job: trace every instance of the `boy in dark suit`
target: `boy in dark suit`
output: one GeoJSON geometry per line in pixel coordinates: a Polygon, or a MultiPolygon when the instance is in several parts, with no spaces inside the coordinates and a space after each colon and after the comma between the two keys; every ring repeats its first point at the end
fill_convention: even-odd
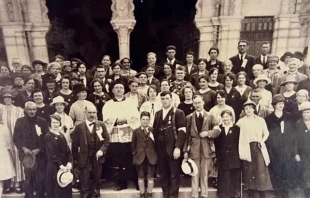
{"type": "Polygon", "coordinates": [[[150,112],[143,111],[140,116],[141,126],[133,131],[132,144],[133,164],[137,166],[138,178],[138,183],[140,191],[140,198],[152,198],[152,191],[154,184],[154,178],[153,178],[155,170],[155,165],[157,162],[157,155],[155,149],[155,144],[154,140],[153,129],[149,127],[150,117],[150,112]],[[147,193],[145,193],[145,178],[147,178],[147,193]]]}

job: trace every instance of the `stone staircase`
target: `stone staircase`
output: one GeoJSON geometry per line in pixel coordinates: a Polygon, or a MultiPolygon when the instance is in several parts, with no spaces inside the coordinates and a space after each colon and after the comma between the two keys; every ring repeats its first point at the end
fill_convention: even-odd
{"type": "MultiPolygon", "coordinates": [[[[114,191],[115,184],[111,181],[108,181],[104,180],[101,185],[101,189],[100,198],[139,198],[140,196],[139,191],[136,190],[133,183],[129,181],[129,185],[128,189],[120,191],[114,191]]],[[[191,198],[191,189],[190,184],[191,182],[189,177],[181,177],[181,185],[179,194],[179,198],[191,198]]],[[[162,192],[160,185],[160,179],[155,179],[155,186],[153,190],[153,198],[161,198],[163,197],[162,192]]],[[[302,190],[300,189],[296,189],[298,190],[291,191],[290,194],[290,198],[305,198],[302,190]]],[[[25,194],[21,194],[11,193],[12,194],[3,195],[3,198],[23,198],[25,194]]],[[[217,198],[217,190],[214,188],[210,187],[208,197],[211,198],[217,198]]],[[[273,191],[268,191],[270,192],[267,192],[266,198],[276,198],[273,191]]],[[[73,193],[73,197],[76,198],[80,198],[79,193],[73,193]]],[[[242,198],[249,198],[245,195],[248,193],[244,192],[242,198]]]]}

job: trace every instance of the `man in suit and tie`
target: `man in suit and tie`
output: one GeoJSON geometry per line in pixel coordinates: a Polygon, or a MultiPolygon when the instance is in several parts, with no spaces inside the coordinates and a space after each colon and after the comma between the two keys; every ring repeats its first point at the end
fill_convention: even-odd
{"type": "Polygon", "coordinates": [[[77,167],[79,173],[80,185],[80,190],[81,198],[87,198],[89,197],[96,198],[100,196],[100,179],[102,171],[102,163],[104,163],[106,153],[110,142],[110,138],[108,133],[106,127],[102,121],[94,120],[97,116],[97,111],[96,107],[92,103],[85,108],[85,112],[86,120],[76,126],[73,132],[72,137],[72,151],[74,162],[75,167],[77,167]],[[90,177],[92,177],[92,182],[90,182],[90,177]]]}
{"type": "Polygon", "coordinates": [[[218,60],[219,50],[217,47],[212,47],[209,49],[209,53],[210,59],[207,63],[206,69],[209,71],[210,69],[214,67],[218,69],[219,73],[219,74],[223,74],[224,73],[223,64],[222,62],[218,60]]]}
{"type": "Polygon", "coordinates": [[[102,65],[98,65],[96,69],[95,78],[97,78],[102,82],[103,86],[103,91],[104,93],[108,93],[109,89],[109,84],[106,79],[106,71],[104,66],[102,65]]]}
{"type": "Polygon", "coordinates": [[[93,78],[92,73],[93,72],[88,71],[86,67],[86,64],[83,62],[79,62],[77,66],[78,71],[79,75],[79,77],[84,85],[86,86],[84,87],[90,87],[90,84],[93,78]]]}
{"type": "Polygon", "coordinates": [[[194,52],[190,51],[186,53],[186,59],[185,70],[186,74],[184,79],[187,81],[191,80],[190,79],[190,76],[196,72],[198,71],[198,69],[197,65],[193,63],[194,61],[194,52]]]}
{"type": "Polygon", "coordinates": [[[270,43],[266,42],[263,42],[261,45],[261,55],[257,57],[255,57],[255,64],[259,64],[263,65],[264,70],[265,69],[268,69],[268,65],[267,63],[270,50],[270,43]]]}
{"type": "Polygon", "coordinates": [[[154,184],[155,165],[157,162],[157,156],[156,152],[153,132],[153,128],[149,127],[150,119],[150,112],[143,111],[140,116],[141,126],[133,131],[132,141],[131,143],[133,158],[133,164],[137,166],[138,178],[138,183],[140,191],[140,198],[152,198],[152,192],[154,184]],[[145,194],[145,179],[147,179],[147,194],[145,194]]]}
{"type": "Polygon", "coordinates": [[[155,141],[157,150],[159,170],[163,193],[163,198],[178,198],[180,182],[181,164],[181,158],[180,160],[181,150],[183,148],[186,136],[186,130],[185,117],[184,112],[172,106],[172,93],[169,91],[162,91],[160,95],[163,108],[157,112],[156,112],[153,126],[154,130],[155,141]]]}
{"type": "Polygon", "coordinates": [[[248,43],[246,40],[242,40],[238,42],[238,49],[239,53],[236,55],[230,58],[231,61],[233,65],[232,70],[233,73],[236,74],[241,71],[245,71],[251,79],[252,75],[252,68],[254,64],[254,58],[252,55],[248,55],[247,53],[248,47],[249,49],[248,43]]]}
{"type": "Polygon", "coordinates": [[[166,60],[165,60],[160,64],[163,68],[164,64],[164,63],[168,63],[172,64],[172,69],[174,73],[175,68],[179,66],[183,65],[183,63],[175,58],[176,52],[176,47],[172,45],[171,45],[166,48],[166,54],[167,56],[166,60]]]}
{"type": "Polygon", "coordinates": [[[204,108],[204,102],[202,96],[198,95],[194,95],[193,104],[195,111],[186,117],[186,127],[187,131],[186,142],[183,149],[184,151],[184,159],[190,158],[194,161],[197,166],[198,170],[198,174],[192,177],[191,185],[192,187],[192,197],[197,198],[199,197],[199,186],[201,190],[201,197],[204,198],[208,197],[208,173],[211,169],[216,167],[211,167],[213,160],[215,157],[215,148],[213,139],[220,135],[220,130],[218,126],[215,126],[212,130],[212,118],[204,108]]]}

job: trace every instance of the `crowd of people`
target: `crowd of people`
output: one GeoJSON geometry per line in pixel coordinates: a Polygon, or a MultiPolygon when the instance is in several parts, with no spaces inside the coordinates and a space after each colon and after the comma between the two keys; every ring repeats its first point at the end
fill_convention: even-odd
{"type": "Polygon", "coordinates": [[[175,59],[177,48],[171,45],[166,48],[167,58],[159,63],[154,52],[147,53],[147,65],[139,71],[132,70],[132,60],[124,58],[113,63],[109,55],[104,55],[99,65],[88,65],[79,59],[73,58],[69,61],[59,54],[50,64],[36,59],[31,65],[22,65],[18,58],[14,58],[11,65],[1,63],[0,68],[1,101],[0,108],[0,193],[25,193],[25,198],[32,198],[35,190],[37,198],[49,197],[70,198],[73,192],[79,191],[82,198],[100,197],[100,183],[102,179],[115,181],[115,190],[119,191],[128,188],[128,182],[132,180],[141,197],[153,197],[154,177],[159,177],[164,198],[177,198],[179,193],[180,175],[185,174],[191,176],[191,197],[208,197],[208,186],[212,185],[217,188],[217,193],[219,198],[241,197],[244,192],[248,193],[248,197],[265,197],[265,191],[274,190],[277,198],[288,198],[290,189],[303,188],[306,197],[310,197],[310,113],[309,93],[310,89],[309,66],[303,61],[304,55],[300,52],[286,52],[280,57],[270,54],[270,44],[266,42],[261,44],[261,56],[255,57],[247,53],[249,46],[248,41],[240,40],[237,47],[238,54],[225,61],[217,60],[220,52],[216,47],[209,48],[210,59],[200,58],[196,61],[194,52],[187,52],[185,62],[175,59]]]}

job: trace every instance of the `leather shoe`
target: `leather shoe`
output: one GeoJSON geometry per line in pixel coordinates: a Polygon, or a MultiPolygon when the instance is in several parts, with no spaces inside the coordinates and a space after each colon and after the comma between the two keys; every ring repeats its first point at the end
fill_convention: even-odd
{"type": "Polygon", "coordinates": [[[21,187],[15,187],[15,192],[19,194],[23,193],[22,192],[22,191],[21,187]]]}

